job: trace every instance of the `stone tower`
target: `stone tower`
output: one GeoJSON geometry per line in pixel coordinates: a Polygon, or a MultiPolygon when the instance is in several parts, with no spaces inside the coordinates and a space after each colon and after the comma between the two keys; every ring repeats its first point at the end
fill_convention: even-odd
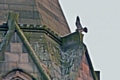
{"type": "Polygon", "coordinates": [[[70,33],[70,30],[64,16],[60,6],[58,0],[0,0],[0,80],[99,80],[99,71],[94,71],[89,55],[87,48],[83,42],[83,34],[79,32],[70,33]]]}

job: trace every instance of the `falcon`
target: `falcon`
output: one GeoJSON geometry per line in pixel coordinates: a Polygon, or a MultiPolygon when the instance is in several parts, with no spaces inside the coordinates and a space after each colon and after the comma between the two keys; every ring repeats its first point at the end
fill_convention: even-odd
{"type": "Polygon", "coordinates": [[[83,32],[87,33],[88,31],[89,30],[85,27],[83,28],[80,22],[80,20],[79,16],[77,16],[76,20],[76,24],[75,22],[77,29],[77,31],[83,32]]]}

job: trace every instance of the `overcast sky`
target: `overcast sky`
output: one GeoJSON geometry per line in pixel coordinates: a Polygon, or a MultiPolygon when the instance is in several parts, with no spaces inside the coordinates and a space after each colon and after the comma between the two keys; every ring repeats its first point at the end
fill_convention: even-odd
{"type": "Polygon", "coordinates": [[[120,71],[120,0],[59,0],[60,3],[66,18],[72,32],[74,32],[76,28],[75,23],[76,17],[77,15],[80,16],[81,22],[83,26],[87,26],[89,31],[88,33],[84,35],[84,43],[87,45],[90,57],[91,57],[93,65],[95,70],[100,70],[101,72],[101,80],[120,80],[120,75],[119,77],[120,71]]]}

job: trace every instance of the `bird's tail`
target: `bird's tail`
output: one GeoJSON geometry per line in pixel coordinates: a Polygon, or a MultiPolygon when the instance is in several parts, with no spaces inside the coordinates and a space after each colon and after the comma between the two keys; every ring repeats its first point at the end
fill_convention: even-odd
{"type": "Polygon", "coordinates": [[[88,31],[89,30],[85,27],[84,29],[83,27],[83,31],[87,33],[88,31]]]}

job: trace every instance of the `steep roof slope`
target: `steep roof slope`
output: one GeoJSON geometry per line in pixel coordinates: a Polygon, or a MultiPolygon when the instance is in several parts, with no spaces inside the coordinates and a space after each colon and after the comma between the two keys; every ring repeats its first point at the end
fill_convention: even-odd
{"type": "Polygon", "coordinates": [[[7,16],[5,15],[7,15],[9,11],[14,11],[19,13],[19,16],[18,23],[23,24],[27,24],[42,25],[46,25],[51,29],[53,30],[61,36],[63,36],[70,33],[70,30],[68,25],[61,8],[59,4],[59,1],[57,0],[10,0],[12,1],[6,0],[0,0],[0,23],[6,22],[7,18],[7,16]]]}

